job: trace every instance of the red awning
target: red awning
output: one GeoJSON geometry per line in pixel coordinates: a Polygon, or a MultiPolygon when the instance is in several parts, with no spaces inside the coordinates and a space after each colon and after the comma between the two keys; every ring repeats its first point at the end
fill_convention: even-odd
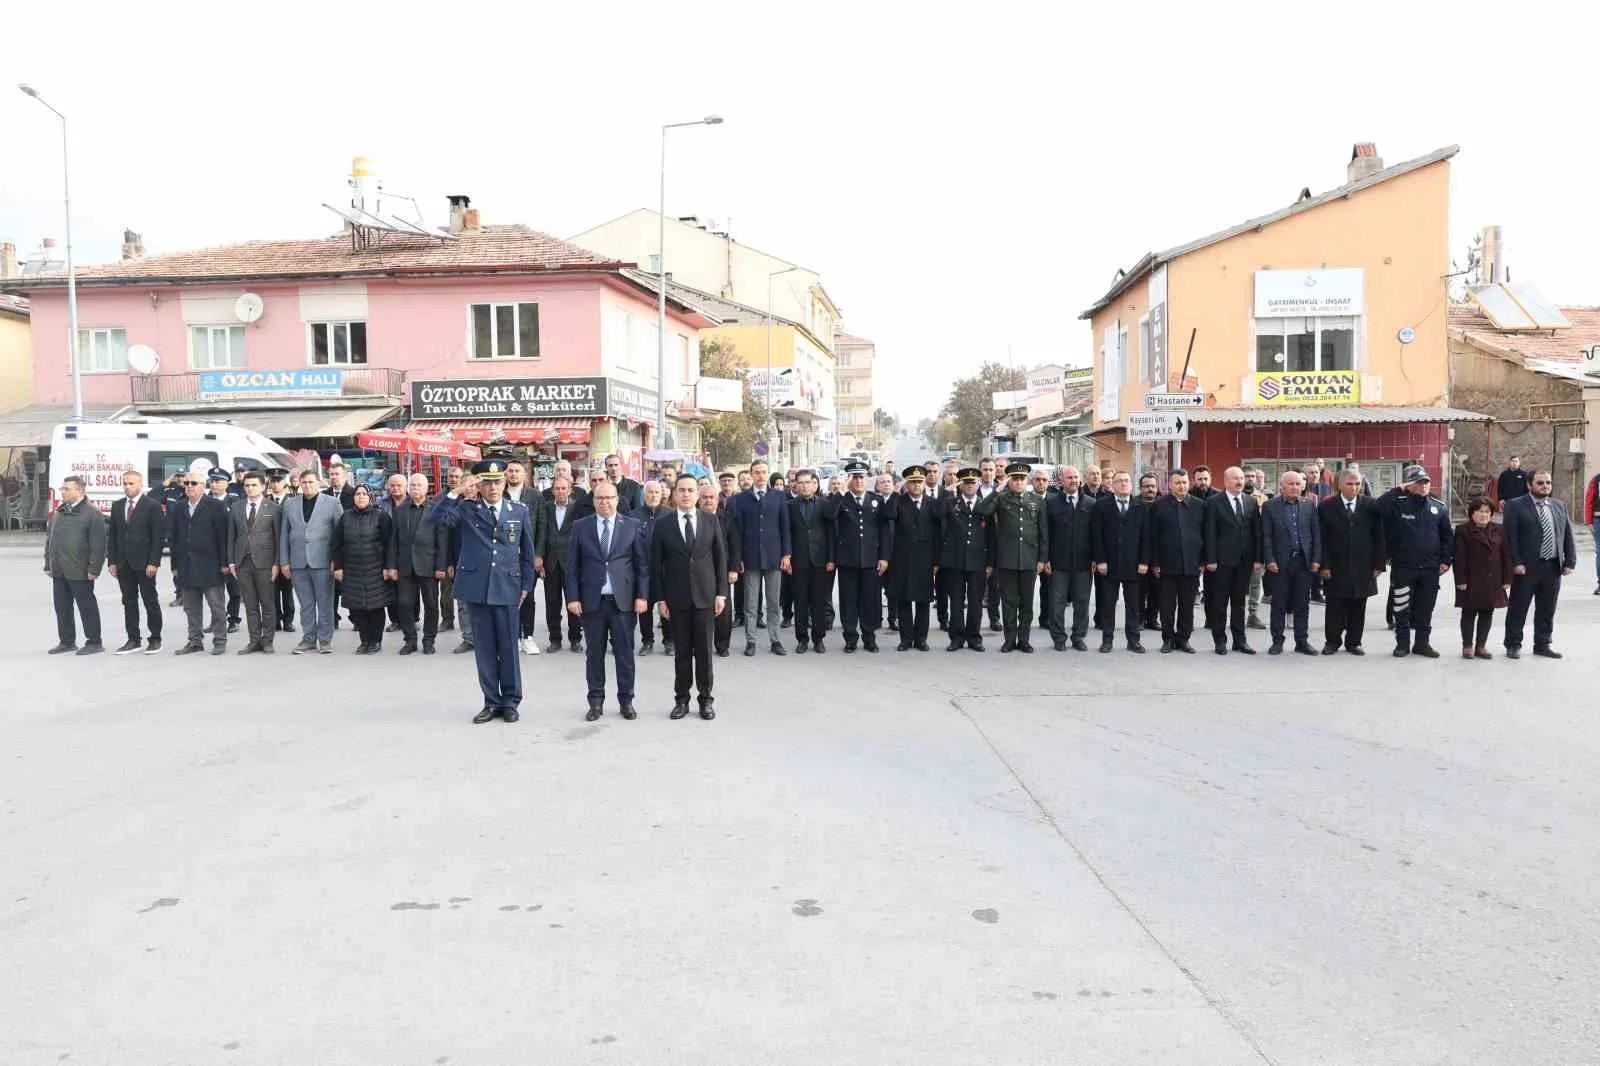
{"type": "Polygon", "coordinates": [[[436,435],[447,434],[456,440],[475,444],[502,443],[514,445],[533,445],[546,443],[587,444],[591,439],[591,421],[586,419],[532,418],[533,419],[467,420],[454,422],[414,421],[407,426],[407,432],[420,432],[436,435]]]}
{"type": "Polygon", "coordinates": [[[403,430],[394,429],[363,431],[356,435],[357,443],[360,448],[394,452],[421,457],[436,456],[454,460],[475,461],[481,458],[481,452],[475,447],[452,438],[433,434],[415,432],[409,429],[403,430]]]}

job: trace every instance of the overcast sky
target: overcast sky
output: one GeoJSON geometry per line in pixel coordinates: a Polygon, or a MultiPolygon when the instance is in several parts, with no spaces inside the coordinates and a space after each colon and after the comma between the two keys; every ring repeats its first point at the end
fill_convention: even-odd
{"type": "Polygon", "coordinates": [[[284,1],[267,7],[169,3],[11,5],[0,44],[0,235],[26,251],[61,233],[57,120],[9,85],[30,81],[72,120],[75,217],[80,262],[116,257],[124,225],[143,233],[150,253],[248,239],[331,233],[323,202],[344,203],[350,156],[371,155],[387,188],[417,196],[430,226],[444,222],[446,193],[469,193],[487,223],[521,222],[562,237],[656,200],[659,125],[719,112],[726,125],[674,131],[668,170],[668,214],[717,219],[739,240],[819,270],[850,331],[878,342],[878,402],[908,419],[934,412],[955,379],[985,361],[1089,363],[1092,343],[1077,315],[1144,252],[1184,241],[1341,183],[1352,142],[1372,139],[1388,164],[1459,142],[1452,173],[1452,252],[1458,256],[1481,224],[1501,223],[1513,272],[1562,304],[1600,304],[1596,250],[1600,4],[1247,3],[1132,7],[993,3],[955,8],[825,0],[778,9],[747,3],[381,6],[284,1]]]}

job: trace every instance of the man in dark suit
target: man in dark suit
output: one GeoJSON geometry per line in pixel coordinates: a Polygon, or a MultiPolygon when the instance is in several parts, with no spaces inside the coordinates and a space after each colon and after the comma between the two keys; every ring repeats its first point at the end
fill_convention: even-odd
{"type": "Polygon", "coordinates": [[[265,495],[265,478],[260,470],[249,470],[244,476],[244,499],[234,501],[236,542],[234,554],[236,573],[247,629],[248,643],[238,654],[273,653],[273,641],[278,630],[275,583],[279,573],[278,556],[281,513],[278,503],[265,495]]]}
{"type": "Polygon", "coordinates": [[[1295,652],[1314,656],[1318,652],[1309,644],[1309,608],[1312,576],[1321,566],[1320,528],[1315,501],[1303,495],[1305,480],[1302,474],[1290,470],[1280,477],[1280,492],[1269,501],[1262,515],[1262,555],[1266,571],[1275,576],[1270,621],[1271,646],[1268,654],[1281,655],[1285,639],[1285,614],[1293,614],[1295,652]]]}
{"type": "Polygon", "coordinates": [[[718,657],[729,657],[733,626],[740,624],[732,604],[739,599],[739,571],[742,565],[742,537],[737,514],[728,503],[728,497],[722,496],[712,485],[700,485],[698,489],[698,507],[700,511],[717,516],[726,560],[728,565],[729,609],[713,617],[712,624],[714,653],[718,657]]]}
{"type": "MultiPolygon", "coordinates": [[[[1160,630],[1159,591],[1159,579],[1154,572],[1154,566],[1146,567],[1139,583],[1139,600],[1143,630],[1160,630]]],[[[1146,509],[1145,519],[1147,528],[1144,533],[1146,553],[1153,553],[1153,544],[1150,539],[1151,533],[1148,524],[1153,514],[1153,507],[1160,495],[1158,474],[1145,472],[1137,480],[1137,498],[1146,509]]]]}
{"type": "Polygon", "coordinates": [[[927,474],[924,467],[913,465],[904,469],[906,492],[894,502],[893,556],[888,574],[890,600],[898,605],[897,613],[900,621],[900,640],[897,651],[928,651],[929,604],[935,595],[935,572],[939,565],[941,551],[938,506],[925,494],[927,474]]]}
{"type": "Polygon", "coordinates": [[[1575,570],[1577,563],[1574,534],[1565,505],[1551,497],[1553,478],[1549,470],[1535,470],[1528,483],[1529,494],[1513,498],[1504,507],[1504,523],[1508,550],[1512,564],[1512,587],[1505,625],[1505,643],[1507,658],[1519,658],[1528,608],[1534,606],[1533,655],[1557,660],[1563,656],[1552,648],[1553,621],[1561,580],[1575,570]]]}
{"type": "Polygon", "coordinates": [[[1177,466],[1169,476],[1169,492],[1155,501],[1151,514],[1149,563],[1159,582],[1160,619],[1163,638],[1162,653],[1180,651],[1193,654],[1191,639],[1198,577],[1201,572],[1204,552],[1204,503],[1190,496],[1187,470],[1177,466]]]}
{"type": "Polygon", "coordinates": [[[596,513],[579,521],[573,529],[565,575],[567,610],[581,620],[588,643],[586,661],[587,705],[586,721],[595,721],[602,716],[605,691],[605,658],[609,644],[616,658],[617,686],[621,717],[635,720],[634,697],[635,669],[633,638],[638,615],[649,608],[649,553],[640,522],[617,512],[618,486],[602,481],[592,492],[596,513]]]}
{"type": "Polygon", "coordinates": [[[780,640],[780,597],[781,575],[790,567],[791,537],[784,494],[771,488],[768,481],[768,465],[757,459],[750,467],[751,487],[735,496],[727,506],[737,515],[741,536],[741,584],[745,611],[746,657],[754,656],[756,649],[756,632],[761,612],[761,595],[765,596],[766,626],[772,655],[785,655],[786,651],[780,640]]]}
{"type": "Polygon", "coordinates": [[[1346,468],[1339,481],[1339,493],[1318,504],[1318,521],[1322,544],[1322,578],[1324,583],[1326,636],[1322,655],[1336,654],[1342,645],[1350,654],[1361,656],[1367,600],[1376,593],[1376,575],[1385,568],[1385,548],[1381,518],[1375,501],[1363,492],[1363,479],[1359,471],[1346,468]]]}
{"type": "Polygon", "coordinates": [[[1057,652],[1066,649],[1069,634],[1065,619],[1067,606],[1071,604],[1073,615],[1070,636],[1072,648],[1077,651],[1087,651],[1085,640],[1090,621],[1089,606],[1092,579],[1091,536],[1093,500],[1083,488],[1077,468],[1069,465],[1061,468],[1059,490],[1045,500],[1046,519],[1049,526],[1049,559],[1046,569],[1050,588],[1049,613],[1045,620],[1057,652]]]}
{"type": "MultiPolygon", "coordinates": [[[[642,505],[629,515],[641,524],[640,532],[645,544],[647,552],[655,521],[662,516],[670,514],[670,508],[665,505],[663,486],[660,481],[650,480],[643,485],[642,505]]],[[[639,615],[638,620],[641,637],[639,652],[642,656],[654,652],[656,630],[653,598],[647,600],[647,609],[639,615]]],[[[671,643],[664,639],[664,653],[671,653],[671,643]]]]}
{"type": "Polygon", "coordinates": [[[404,639],[400,654],[407,655],[418,651],[417,615],[420,606],[422,618],[422,654],[435,654],[439,617],[439,585],[446,571],[450,550],[450,532],[433,520],[436,502],[428,499],[429,484],[426,475],[414,472],[407,481],[407,497],[394,510],[391,520],[393,543],[390,553],[396,561],[398,615],[404,639]]]}
{"type": "Polygon", "coordinates": [[[1091,526],[1090,551],[1096,589],[1096,625],[1102,636],[1099,652],[1107,653],[1112,650],[1116,626],[1115,609],[1119,592],[1123,599],[1125,640],[1129,651],[1142,655],[1142,583],[1149,570],[1149,507],[1143,501],[1132,497],[1132,477],[1126,471],[1114,475],[1110,492],[1094,504],[1091,526]]]}
{"type": "Polygon", "coordinates": [[[988,519],[977,513],[980,470],[974,466],[957,470],[957,489],[940,500],[940,573],[945,579],[945,588],[949,597],[949,641],[946,650],[952,652],[967,648],[980,652],[984,650],[981,627],[985,587],[995,565],[995,546],[988,519]]]}
{"type": "Polygon", "coordinates": [[[604,467],[608,480],[618,489],[618,513],[625,515],[644,505],[642,484],[623,474],[620,456],[615,453],[605,456],[604,467]]]}
{"type": "MultiPolygon", "coordinates": [[[[243,500],[228,491],[232,483],[226,470],[219,467],[212,467],[207,476],[208,488],[213,499],[222,504],[229,515],[233,527],[230,536],[230,550],[234,539],[238,536],[243,513],[238,509],[243,500]]],[[[239,630],[241,601],[240,591],[236,575],[231,571],[224,576],[227,633],[235,633],[239,630]]]]}
{"type": "Polygon", "coordinates": [[[1223,474],[1223,489],[1206,500],[1204,525],[1205,613],[1217,655],[1224,655],[1229,651],[1227,637],[1231,629],[1233,651],[1249,655],[1256,654],[1247,641],[1246,611],[1251,575],[1262,567],[1260,513],[1255,497],[1245,491],[1245,476],[1241,467],[1228,467],[1223,474]]]}
{"type": "Polygon", "coordinates": [[[878,652],[876,633],[881,621],[881,580],[889,565],[893,548],[893,503],[866,489],[867,463],[853,459],[846,467],[848,490],[826,501],[824,515],[833,527],[835,539],[833,551],[838,576],[841,620],[846,654],[855,653],[858,639],[868,653],[878,652]]]}
{"type": "Polygon", "coordinates": [[[165,523],[161,499],[143,494],[143,476],[139,471],[129,470],[122,475],[123,498],[113,504],[109,521],[108,558],[110,572],[120,585],[127,640],[115,653],[121,655],[144,651],[151,655],[161,650],[162,614],[156,578],[165,542],[165,523]],[[139,607],[142,598],[150,636],[147,648],[141,643],[139,607]]]}
{"type": "Polygon", "coordinates": [[[582,652],[582,633],[578,618],[567,613],[564,606],[565,565],[569,557],[571,531],[576,521],[585,516],[585,510],[573,496],[571,478],[558,473],[550,490],[552,497],[543,502],[538,517],[534,522],[536,538],[535,567],[537,575],[545,581],[546,622],[550,641],[545,651],[558,652],[562,649],[562,624],[565,616],[568,643],[574,653],[582,652]]]}
{"type": "Polygon", "coordinates": [[[698,691],[700,718],[714,720],[713,672],[711,659],[712,619],[727,610],[727,576],[729,565],[717,515],[696,507],[697,482],[691,475],[680,476],[673,489],[673,513],[658,519],[652,532],[649,583],[661,605],[661,614],[672,632],[675,651],[674,707],[669,716],[674,721],[688,715],[691,680],[698,691]]]}
{"type": "Polygon", "coordinates": [[[202,610],[208,607],[211,613],[212,655],[222,655],[225,651],[227,632],[225,615],[224,578],[232,575],[234,541],[231,515],[227,504],[207,493],[206,484],[199,473],[191,472],[182,479],[186,497],[175,505],[171,523],[172,557],[187,620],[187,642],[174,653],[184,656],[204,650],[202,610]]]}
{"type": "Polygon", "coordinates": [[[832,598],[834,565],[832,531],[824,514],[824,501],[817,497],[818,480],[814,470],[797,471],[793,483],[798,496],[787,504],[790,527],[790,568],[794,593],[794,626],[797,653],[806,653],[810,648],[820,655],[826,651],[824,641],[829,623],[825,608],[832,598]]]}

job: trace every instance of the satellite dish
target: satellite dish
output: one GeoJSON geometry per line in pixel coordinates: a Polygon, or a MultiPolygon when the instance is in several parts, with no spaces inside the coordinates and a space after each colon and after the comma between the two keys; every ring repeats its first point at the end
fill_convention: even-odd
{"type": "Polygon", "coordinates": [[[159,370],[160,362],[158,354],[152,347],[142,344],[136,344],[129,347],[127,351],[127,359],[129,367],[136,373],[143,375],[153,375],[159,370]]]}
{"type": "Polygon", "coordinates": [[[238,320],[245,323],[253,323],[260,319],[264,310],[264,301],[258,294],[247,292],[239,296],[235,302],[234,308],[235,314],[238,320]]]}

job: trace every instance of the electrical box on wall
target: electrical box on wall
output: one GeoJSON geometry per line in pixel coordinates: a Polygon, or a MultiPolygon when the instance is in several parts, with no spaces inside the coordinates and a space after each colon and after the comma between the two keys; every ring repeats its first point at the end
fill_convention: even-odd
{"type": "Polygon", "coordinates": [[[1568,452],[1575,454],[1580,454],[1584,452],[1586,447],[1586,442],[1584,438],[1579,438],[1575,437],[1568,440],[1568,452]]]}

